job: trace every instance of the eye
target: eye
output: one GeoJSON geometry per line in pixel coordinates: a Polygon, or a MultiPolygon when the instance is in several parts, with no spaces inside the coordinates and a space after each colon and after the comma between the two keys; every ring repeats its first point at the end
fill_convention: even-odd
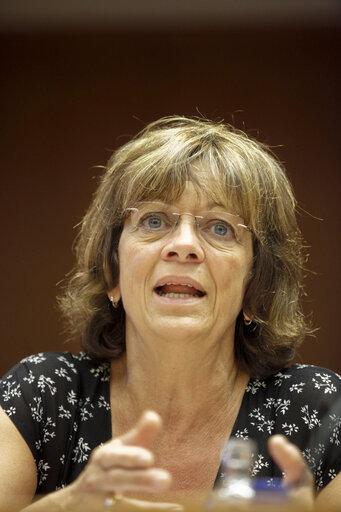
{"type": "Polygon", "coordinates": [[[235,235],[235,231],[232,225],[225,221],[220,219],[212,219],[207,222],[204,228],[205,235],[216,240],[225,242],[226,241],[230,241],[235,240],[236,236],[235,235]]]}
{"type": "Polygon", "coordinates": [[[226,224],[222,223],[217,223],[213,225],[212,228],[215,234],[222,237],[226,236],[226,235],[228,231],[228,227],[226,224]]]}
{"type": "Polygon", "coordinates": [[[138,228],[150,231],[166,231],[171,228],[171,224],[169,219],[167,215],[163,212],[150,212],[143,214],[139,220],[138,224],[138,228]]]}

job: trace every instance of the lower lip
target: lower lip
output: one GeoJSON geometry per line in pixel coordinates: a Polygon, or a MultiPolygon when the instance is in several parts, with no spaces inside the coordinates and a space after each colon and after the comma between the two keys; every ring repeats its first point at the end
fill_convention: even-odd
{"type": "Polygon", "coordinates": [[[162,304],[171,305],[169,304],[178,305],[184,305],[197,304],[201,302],[205,297],[205,295],[201,297],[196,296],[182,297],[169,297],[161,295],[154,291],[154,295],[156,298],[158,303],[162,304]]]}

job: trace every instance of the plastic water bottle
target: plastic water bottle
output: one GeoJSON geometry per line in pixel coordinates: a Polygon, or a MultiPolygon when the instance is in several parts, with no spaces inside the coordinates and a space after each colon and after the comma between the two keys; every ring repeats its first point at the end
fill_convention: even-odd
{"type": "Polygon", "coordinates": [[[287,503],[288,495],[288,490],[282,486],[280,478],[251,478],[252,460],[256,457],[257,449],[256,443],[250,439],[230,438],[225,445],[222,453],[221,470],[221,478],[218,487],[213,490],[205,506],[206,510],[213,510],[218,512],[232,506],[232,510],[240,508],[248,508],[249,505],[262,504],[278,505],[282,503],[287,503]]]}
{"type": "Polygon", "coordinates": [[[224,475],[220,487],[217,491],[219,499],[225,501],[236,504],[252,500],[255,494],[250,474],[252,459],[256,451],[256,444],[251,440],[246,440],[235,438],[231,438],[225,445],[222,455],[221,467],[224,475]]]}
{"type": "Polygon", "coordinates": [[[250,471],[253,454],[255,453],[256,447],[255,443],[251,440],[245,440],[231,437],[225,445],[222,453],[221,466],[221,478],[218,487],[213,490],[205,506],[206,510],[222,510],[228,505],[233,506],[233,509],[247,505],[253,498],[255,494],[252,483],[250,471]]]}

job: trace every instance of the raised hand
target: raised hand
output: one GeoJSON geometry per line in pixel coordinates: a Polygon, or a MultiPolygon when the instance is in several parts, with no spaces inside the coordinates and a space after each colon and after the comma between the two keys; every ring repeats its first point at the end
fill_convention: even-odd
{"type": "Polygon", "coordinates": [[[268,446],[270,454],[284,474],[283,481],[283,485],[290,487],[290,494],[294,505],[302,507],[306,510],[312,510],[314,506],[314,499],[313,476],[308,467],[300,451],[295,445],[291,443],[283,435],[275,435],[269,438],[268,446]]]}
{"type": "MultiPolygon", "coordinates": [[[[88,510],[95,511],[108,509],[112,510],[117,507],[118,512],[129,510],[163,511],[182,510],[180,505],[168,503],[158,503],[124,497],[124,494],[131,492],[144,494],[149,492],[154,493],[162,492],[168,489],[171,483],[171,475],[163,469],[154,467],[154,456],[151,450],[152,444],[162,428],[161,418],[155,412],[147,411],[141,417],[135,427],[121,437],[113,439],[94,450],[85,469],[75,482],[61,492],[59,499],[63,501],[63,510],[69,510],[73,512],[88,510]]],[[[58,493],[54,493],[54,499],[57,500],[58,493]]]]}

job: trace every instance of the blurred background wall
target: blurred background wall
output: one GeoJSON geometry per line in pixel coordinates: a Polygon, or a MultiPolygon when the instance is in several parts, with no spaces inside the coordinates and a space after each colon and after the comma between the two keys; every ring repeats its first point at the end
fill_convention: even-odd
{"type": "Polygon", "coordinates": [[[122,1],[60,0],[56,2],[3,0],[0,5],[1,202],[1,344],[0,375],[8,370],[16,361],[29,354],[49,350],[78,350],[77,344],[66,344],[55,303],[57,284],[73,266],[71,247],[76,231],[73,227],[79,222],[88,205],[100,171],[96,166],[105,164],[112,150],[127,140],[148,122],[169,114],[202,115],[214,119],[224,119],[272,146],[286,166],[300,205],[299,221],[310,249],[306,287],[305,311],[313,313],[314,326],[320,327],[315,338],[308,338],[300,350],[297,360],[329,367],[341,373],[341,350],[338,338],[340,315],[339,305],[340,269],[339,203],[340,179],[340,2],[331,0],[258,1],[244,0],[122,1]]]}

